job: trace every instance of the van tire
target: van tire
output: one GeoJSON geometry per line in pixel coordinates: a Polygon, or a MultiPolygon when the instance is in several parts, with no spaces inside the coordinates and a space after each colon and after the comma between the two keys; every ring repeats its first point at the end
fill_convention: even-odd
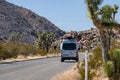
{"type": "Polygon", "coordinates": [[[80,61],[79,60],[79,58],[76,58],[76,62],[80,61]]]}
{"type": "Polygon", "coordinates": [[[61,62],[64,62],[64,60],[65,59],[61,58],[61,62]]]}

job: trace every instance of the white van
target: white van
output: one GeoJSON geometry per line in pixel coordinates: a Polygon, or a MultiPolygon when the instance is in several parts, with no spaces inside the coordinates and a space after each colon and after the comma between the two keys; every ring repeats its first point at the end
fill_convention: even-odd
{"type": "Polygon", "coordinates": [[[63,39],[63,42],[62,40],[60,48],[61,50],[61,62],[64,62],[64,60],[71,60],[72,59],[78,61],[79,60],[78,51],[78,44],[76,40],[74,39],[63,39]]]}

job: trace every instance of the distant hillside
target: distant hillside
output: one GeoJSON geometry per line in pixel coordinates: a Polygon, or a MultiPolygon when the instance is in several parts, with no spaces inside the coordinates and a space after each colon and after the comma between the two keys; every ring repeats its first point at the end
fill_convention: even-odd
{"type": "Polygon", "coordinates": [[[57,38],[64,35],[65,33],[65,32],[61,30],[52,23],[45,18],[38,15],[31,11],[21,7],[19,7],[4,0],[0,0],[0,38],[5,39],[3,40],[7,40],[10,35],[16,33],[14,32],[19,32],[22,36],[23,41],[25,42],[29,42],[31,43],[32,41],[32,44],[37,37],[37,34],[40,32],[45,32],[57,34],[56,35],[57,38]]]}

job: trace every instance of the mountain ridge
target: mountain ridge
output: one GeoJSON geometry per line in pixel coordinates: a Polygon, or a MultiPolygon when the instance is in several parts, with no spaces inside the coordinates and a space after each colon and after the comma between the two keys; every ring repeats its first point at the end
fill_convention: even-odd
{"type": "Polygon", "coordinates": [[[8,40],[9,36],[15,33],[15,32],[19,32],[22,36],[24,42],[33,43],[34,41],[37,37],[38,33],[45,32],[52,33],[56,34],[56,37],[59,38],[59,37],[64,35],[65,33],[66,32],[60,29],[51,22],[44,17],[38,15],[30,10],[27,9],[22,7],[18,7],[18,6],[8,2],[4,0],[0,0],[0,38],[5,39],[3,40],[8,40]]]}

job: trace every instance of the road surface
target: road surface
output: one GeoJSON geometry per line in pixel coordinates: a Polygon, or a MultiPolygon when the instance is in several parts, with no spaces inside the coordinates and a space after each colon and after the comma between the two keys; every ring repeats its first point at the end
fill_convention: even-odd
{"type": "MultiPolygon", "coordinates": [[[[75,65],[75,62],[73,61],[66,61],[62,63],[60,61],[60,57],[54,57],[50,58],[47,58],[39,59],[24,61],[16,62],[0,63],[0,80],[49,80],[55,75],[65,71],[71,68],[75,65]]],[[[80,60],[84,58],[84,54],[80,54],[79,57],[80,55],[80,60]]]]}

